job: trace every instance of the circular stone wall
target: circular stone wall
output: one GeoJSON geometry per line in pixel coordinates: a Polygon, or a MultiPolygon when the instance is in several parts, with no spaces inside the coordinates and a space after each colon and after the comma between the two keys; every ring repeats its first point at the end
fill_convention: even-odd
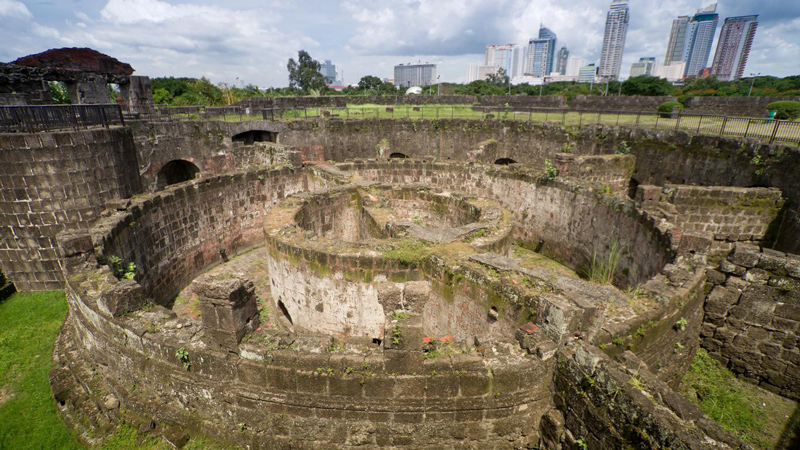
{"type": "MultiPolygon", "coordinates": [[[[628,250],[621,261],[621,283],[638,283],[657,273],[672,256],[665,237],[635,210],[569,184],[542,182],[536,174],[457,164],[385,163],[364,162],[339,165],[339,169],[389,186],[346,186],[349,177],[333,177],[311,168],[240,173],[189,182],[143,198],[100,222],[89,237],[81,235],[62,238],[70,313],[56,346],[59,380],[79,380],[95,369],[94,383],[119,400],[127,417],[177,426],[191,433],[201,432],[251,448],[387,446],[421,448],[462,445],[489,448],[534,446],[539,442],[539,420],[552,406],[553,351],[579,330],[593,328],[599,300],[582,297],[582,307],[556,286],[559,276],[517,268],[487,265],[489,256],[504,261],[513,238],[536,245],[542,240],[552,254],[577,265],[592,246],[605,255],[609,236],[624,228],[616,237],[628,250]],[[272,300],[259,302],[256,293],[265,280],[207,274],[197,279],[201,318],[169,310],[177,294],[199,275],[249,249],[267,245],[272,300]],[[268,302],[283,304],[298,329],[264,333],[273,319],[260,313],[268,302]],[[96,260],[113,260],[137,264],[135,280],[118,280],[96,260]],[[431,190],[408,186],[420,182],[431,190]]],[[[63,411],[77,415],[83,406],[66,383],[53,385],[63,411]]]]}

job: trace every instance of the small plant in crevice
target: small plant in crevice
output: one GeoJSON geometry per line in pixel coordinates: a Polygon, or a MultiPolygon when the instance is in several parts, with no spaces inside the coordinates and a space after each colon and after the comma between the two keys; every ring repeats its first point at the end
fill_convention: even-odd
{"type": "Polygon", "coordinates": [[[630,154],[631,152],[630,146],[629,146],[627,142],[623,140],[619,144],[615,151],[615,154],[630,154]]]}
{"type": "Polygon", "coordinates": [[[182,347],[177,350],[175,355],[182,364],[185,371],[189,371],[191,366],[189,359],[189,354],[187,350],[183,347],[182,347]]]}
{"type": "Polygon", "coordinates": [[[678,331],[683,331],[687,328],[688,322],[685,318],[681,317],[674,325],[674,329],[678,331]]]}
{"type": "Polygon", "coordinates": [[[562,146],[562,152],[565,153],[572,153],[572,146],[569,142],[565,142],[562,146]]]}
{"type": "Polygon", "coordinates": [[[584,436],[575,442],[578,447],[582,450],[588,450],[588,444],[584,436]]]}
{"type": "Polygon", "coordinates": [[[240,431],[244,431],[247,430],[247,426],[246,423],[238,423],[237,426],[240,431]]]}
{"type": "Polygon", "coordinates": [[[114,275],[117,279],[124,279],[133,280],[135,277],[137,268],[134,262],[130,262],[126,265],[123,265],[121,257],[115,256],[111,256],[108,260],[111,264],[114,275]]]}
{"type": "Polygon", "coordinates": [[[544,178],[548,180],[555,180],[558,176],[558,170],[555,166],[550,159],[546,159],[544,164],[545,166],[544,178]]]}
{"type": "Polygon", "coordinates": [[[406,312],[398,310],[396,310],[391,312],[392,320],[399,321],[406,320],[409,316],[410,315],[406,312]]]}
{"type": "Polygon", "coordinates": [[[401,344],[402,340],[402,330],[398,327],[394,327],[392,330],[392,343],[394,346],[398,346],[401,344]]]}

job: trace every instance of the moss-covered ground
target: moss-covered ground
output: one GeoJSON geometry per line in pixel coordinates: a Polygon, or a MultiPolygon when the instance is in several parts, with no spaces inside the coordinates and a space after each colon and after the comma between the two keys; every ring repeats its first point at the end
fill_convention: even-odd
{"type": "Polygon", "coordinates": [[[800,449],[800,414],[797,403],[740,380],[731,372],[714,359],[705,350],[699,349],[689,371],[683,379],[680,388],[680,393],[699,407],[702,411],[729,431],[756,448],[765,449],[800,449]]]}
{"type": "MultiPolygon", "coordinates": [[[[33,293],[17,293],[0,303],[0,450],[80,449],[84,448],[72,434],[58,415],[48,380],[48,373],[52,366],[52,354],[55,338],[67,312],[67,305],[63,290],[33,293]]],[[[157,437],[138,434],[131,426],[122,426],[98,448],[109,450],[165,450],[173,448],[165,441],[157,437]]],[[[184,448],[192,450],[223,448],[204,438],[195,438],[184,448]]]]}

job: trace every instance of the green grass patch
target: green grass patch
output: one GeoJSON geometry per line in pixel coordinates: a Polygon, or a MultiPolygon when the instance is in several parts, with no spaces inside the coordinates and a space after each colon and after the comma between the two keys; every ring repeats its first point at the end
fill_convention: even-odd
{"type": "Polygon", "coordinates": [[[63,291],[16,293],[0,304],[0,379],[0,449],[77,449],[81,447],[57,414],[47,375],[51,367],[51,355],[56,334],[67,312],[67,305],[63,291]]]}
{"type": "Polygon", "coordinates": [[[796,403],[740,380],[731,372],[714,360],[705,350],[699,349],[688,373],[684,376],[679,390],[684,397],[698,406],[702,411],[728,431],[738,436],[747,443],[762,449],[774,449],[787,425],[791,426],[792,411],[797,407],[796,403]]]}
{"type": "Polygon", "coordinates": [[[431,253],[431,249],[429,245],[417,239],[408,238],[402,240],[392,249],[384,252],[384,257],[388,259],[394,259],[409,265],[418,263],[429,257],[431,253]]]}
{"type": "MultiPolygon", "coordinates": [[[[0,304],[0,449],[80,449],[84,448],[62,421],[56,410],[47,375],[52,366],[53,342],[67,312],[67,305],[63,290],[33,293],[16,293],[0,304]]],[[[107,450],[165,450],[173,448],[160,438],[145,434],[138,434],[134,427],[122,424],[99,448],[107,450]]],[[[197,437],[190,440],[185,449],[194,450],[213,450],[231,448],[222,446],[204,437],[197,437]]]]}

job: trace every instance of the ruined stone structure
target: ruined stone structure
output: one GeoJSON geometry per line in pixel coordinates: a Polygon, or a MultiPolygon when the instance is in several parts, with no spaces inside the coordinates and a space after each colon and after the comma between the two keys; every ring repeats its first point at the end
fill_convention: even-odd
{"type": "Polygon", "coordinates": [[[672,390],[701,346],[745,378],[794,399],[800,382],[797,352],[800,153],[795,148],[687,133],[597,126],[575,131],[548,124],[497,121],[328,119],[310,122],[130,122],[120,129],[1,136],[2,268],[22,291],[64,286],[71,311],[56,343],[51,384],[60,412],[85,441],[94,442],[94,430],[123,419],[162,434],[178,446],[198,432],[248,448],[575,448],[629,448],[643,445],[691,449],[748,448],[672,390]],[[603,285],[578,276],[596,262],[616,260],[603,285]],[[630,153],[616,153],[624,140],[630,153]],[[557,173],[543,171],[548,159],[557,173]]]}
{"type": "Polygon", "coordinates": [[[22,57],[8,64],[0,63],[0,105],[32,105],[53,103],[47,81],[56,81],[65,83],[72,104],[102,104],[111,103],[117,99],[109,99],[108,84],[118,84],[126,110],[134,112],[143,106],[151,106],[153,102],[149,78],[144,76],[133,76],[134,69],[129,65],[109,56],[88,48],[51,49],[41,53],[22,57]]]}

